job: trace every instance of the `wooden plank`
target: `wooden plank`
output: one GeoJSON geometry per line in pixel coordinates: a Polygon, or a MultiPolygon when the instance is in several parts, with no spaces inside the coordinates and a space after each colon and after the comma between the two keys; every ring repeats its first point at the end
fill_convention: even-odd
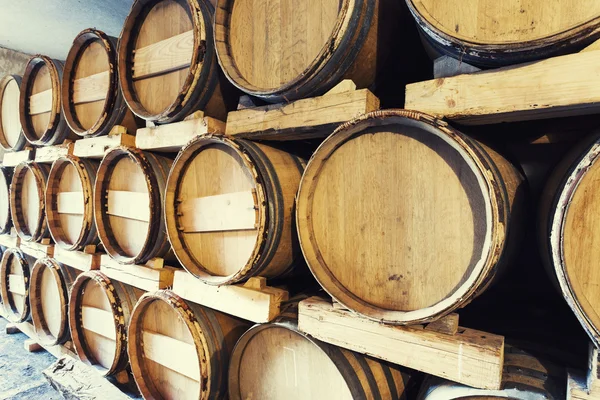
{"type": "Polygon", "coordinates": [[[579,374],[573,371],[569,371],[567,377],[567,400],[600,400],[600,386],[594,383],[592,387],[589,387],[583,374],[579,374]]]}
{"type": "Polygon", "coordinates": [[[54,252],[54,257],[56,261],[81,271],[97,270],[100,266],[100,253],[87,253],[80,251],[68,251],[56,245],[54,252]]]}
{"type": "Polygon", "coordinates": [[[245,285],[235,285],[215,286],[207,285],[184,270],[176,270],[174,276],[172,291],[185,299],[243,319],[258,323],[264,323],[269,322],[276,318],[280,313],[282,302],[287,301],[289,296],[287,291],[271,287],[253,287],[253,278],[245,285]]]}
{"type": "Polygon", "coordinates": [[[77,140],[74,145],[73,154],[78,157],[101,159],[104,155],[106,151],[115,147],[123,145],[124,146],[135,147],[135,136],[122,133],[117,134],[77,140]]]}
{"type": "Polygon", "coordinates": [[[54,253],[54,244],[20,241],[20,248],[24,253],[29,255],[35,258],[52,257],[54,253]]]}
{"type": "Polygon", "coordinates": [[[225,123],[216,119],[209,117],[195,118],[175,123],[137,129],[136,139],[136,147],[147,150],[170,152],[178,151],[193,138],[197,136],[209,133],[225,133],[225,123]]]}
{"type": "Polygon", "coordinates": [[[207,232],[241,230],[252,230],[256,228],[257,211],[255,208],[255,196],[253,191],[246,191],[188,199],[182,202],[178,208],[178,212],[182,214],[180,218],[184,232],[207,232]]]}
{"type": "Polygon", "coordinates": [[[142,221],[149,222],[150,218],[149,199],[148,193],[109,190],[107,194],[107,214],[142,221]]]}
{"type": "Polygon", "coordinates": [[[116,340],[116,334],[115,323],[113,314],[105,310],[99,308],[86,306],[82,306],[81,309],[82,327],[87,330],[94,332],[102,336],[112,340],[116,340]]]}
{"type": "Polygon", "coordinates": [[[478,388],[491,389],[500,389],[503,365],[504,337],[460,327],[458,335],[450,335],[409,327],[386,325],[363,317],[346,310],[337,310],[327,301],[316,297],[312,297],[299,303],[299,329],[320,340],[339,346],[450,380],[478,388]]]}
{"type": "Polygon", "coordinates": [[[114,260],[107,255],[103,254],[100,259],[100,271],[110,278],[130,285],[146,291],[152,291],[167,288],[173,286],[173,274],[177,269],[169,266],[164,266],[160,268],[153,268],[147,265],[123,265],[114,260]]]}
{"type": "Polygon", "coordinates": [[[73,89],[72,100],[74,104],[79,104],[92,102],[105,99],[109,90],[109,71],[97,73],[86,77],[75,80],[73,84],[73,89]]]}
{"type": "Polygon", "coordinates": [[[600,60],[600,51],[591,51],[547,59],[542,61],[492,70],[410,84],[406,86],[406,95],[405,108],[417,110],[466,124],[486,124],[589,114],[600,113],[600,69],[596,68],[600,60]]]}
{"type": "Polygon", "coordinates": [[[57,195],[57,212],[63,214],[69,214],[80,215],[84,214],[84,205],[83,192],[59,192],[57,195]]]}
{"type": "Polygon", "coordinates": [[[22,151],[14,152],[8,152],[4,153],[3,160],[3,166],[14,167],[21,163],[21,162],[26,161],[33,160],[35,152],[31,149],[27,149],[22,151]]]}
{"type": "Polygon", "coordinates": [[[226,129],[226,134],[245,138],[277,140],[294,140],[328,136],[340,124],[363,114],[379,109],[379,99],[367,89],[353,91],[344,91],[313,98],[299,100],[288,104],[277,104],[245,109],[228,113],[226,129]]]}
{"type": "Polygon", "coordinates": [[[194,47],[194,42],[193,31],[191,30],[152,44],[148,46],[136,49],[133,62],[133,79],[140,79],[182,69],[190,66],[194,47]]]}
{"type": "Polygon", "coordinates": [[[73,147],[73,143],[68,143],[59,145],[51,146],[45,146],[37,148],[35,152],[35,161],[38,163],[46,163],[50,164],[60,157],[72,154],[73,147]]]}
{"type": "Polygon", "coordinates": [[[7,248],[12,248],[19,247],[20,242],[20,238],[15,234],[4,234],[0,235],[0,246],[3,246],[7,248]]]}
{"type": "Polygon", "coordinates": [[[142,333],[143,349],[145,357],[178,373],[186,376],[198,382],[200,376],[199,363],[195,346],[162,334],[157,333],[144,330],[142,333]]]}
{"type": "Polygon", "coordinates": [[[29,99],[29,114],[33,115],[45,113],[51,111],[53,98],[52,89],[47,89],[47,90],[31,95],[29,99]]]}
{"type": "Polygon", "coordinates": [[[24,349],[29,352],[37,352],[43,349],[43,347],[36,342],[36,341],[32,339],[28,339],[24,341],[23,346],[24,344],[24,349]]]}
{"type": "Polygon", "coordinates": [[[26,294],[26,290],[24,281],[24,277],[21,275],[9,274],[8,278],[9,284],[8,290],[13,293],[24,296],[26,294]]]}

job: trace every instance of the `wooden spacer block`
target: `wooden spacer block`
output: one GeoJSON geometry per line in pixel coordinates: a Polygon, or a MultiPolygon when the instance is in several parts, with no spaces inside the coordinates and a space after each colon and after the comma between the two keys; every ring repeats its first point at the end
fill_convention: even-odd
{"type": "Polygon", "coordinates": [[[52,146],[46,146],[37,148],[35,152],[35,162],[40,163],[44,163],[51,164],[57,159],[64,156],[68,155],[73,154],[73,150],[74,144],[71,142],[63,144],[52,146]]]}
{"type": "Polygon", "coordinates": [[[145,150],[149,150],[165,152],[174,152],[179,150],[192,139],[199,135],[211,133],[216,134],[224,134],[226,129],[224,122],[210,117],[204,117],[204,113],[200,111],[188,116],[185,120],[169,124],[143,128],[138,129],[136,135],[136,147],[145,150]]]}
{"type": "Polygon", "coordinates": [[[458,314],[452,313],[426,325],[423,329],[450,335],[454,335],[457,333],[459,325],[459,318],[458,314]]]}
{"type": "Polygon", "coordinates": [[[100,271],[111,278],[146,291],[152,291],[169,288],[173,285],[174,273],[178,269],[168,266],[164,266],[164,259],[160,267],[155,267],[161,263],[158,259],[151,260],[148,265],[124,265],[113,259],[108,255],[102,254],[100,258],[100,271]]]}
{"type": "Polygon", "coordinates": [[[21,333],[21,332],[17,326],[17,325],[12,323],[8,323],[6,326],[5,331],[7,335],[13,335],[11,334],[21,333]]]}
{"type": "Polygon", "coordinates": [[[29,352],[35,352],[39,351],[43,349],[43,347],[37,343],[37,342],[32,339],[26,339],[23,344],[24,344],[24,349],[29,352]]]}
{"type": "Polygon", "coordinates": [[[14,167],[24,161],[29,161],[34,159],[35,153],[35,149],[26,149],[21,151],[15,152],[8,152],[4,153],[2,165],[10,167],[14,167]]]}

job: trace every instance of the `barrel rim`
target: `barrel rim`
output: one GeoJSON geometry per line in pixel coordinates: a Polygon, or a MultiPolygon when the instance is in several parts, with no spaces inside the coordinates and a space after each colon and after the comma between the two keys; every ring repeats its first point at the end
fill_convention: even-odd
{"type": "Polygon", "coordinates": [[[267,228],[270,220],[269,209],[265,206],[267,202],[266,188],[255,161],[243,146],[243,141],[234,138],[216,134],[205,134],[192,139],[180,150],[172,166],[167,180],[165,200],[165,222],[169,239],[175,255],[185,269],[190,273],[209,285],[221,285],[236,282],[247,278],[248,273],[252,271],[260,260],[260,255],[268,240],[268,236],[272,230],[267,228]],[[257,240],[253,250],[245,266],[232,274],[224,276],[210,274],[208,269],[201,265],[186,248],[182,230],[180,231],[174,204],[178,202],[180,187],[180,179],[186,171],[190,161],[207,146],[216,144],[226,146],[234,151],[240,158],[255,182],[256,193],[255,206],[258,212],[257,229],[257,240]]]}
{"type": "Polygon", "coordinates": [[[81,182],[83,191],[83,198],[93,199],[93,188],[94,182],[79,157],[72,155],[65,155],[56,159],[52,164],[48,177],[45,196],[46,218],[49,231],[55,243],[66,250],[71,251],[82,249],[87,244],[85,239],[89,236],[90,230],[95,229],[94,220],[93,205],[91,201],[84,201],[83,223],[77,240],[73,244],[66,241],[62,227],[55,221],[60,221],[60,217],[58,212],[53,205],[57,205],[57,185],[60,180],[60,175],[68,165],[72,165],[75,169],[81,182]]]}
{"type": "MultiPolygon", "coordinates": [[[[11,146],[8,142],[5,135],[2,122],[2,114],[0,111],[0,145],[4,150],[10,152],[23,150],[27,141],[24,135],[22,124],[20,127],[20,131],[19,136],[15,144],[15,146],[11,146]]],[[[0,110],[1,108],[3,99],[6,88],[10,81],[14,80],[19,87],[19,91],[20,93],[20,88],[22,77],[18,75],[14,74],[10,74],[3,77],[0,81],[0,110]]],[[[19,124],[21,124],[20,115],[19,117],[19,124]]],[[[19,99],[20,101],[20,94],[19,99]]]]}
{"type": "Polygon", "coordinates": [[[7,216],[5,221],[0,221],[0,234],[5,234],[10,233],[11,227],[13,226],[11,213],[10,200],[10,186],[12,179],[12,171],[10,168],[6,167],[0,165],[0,173],[4,179],[6,186],[6,191],[8,195],[8,203],[7,201],[8,211],[7,216]]]}
{"type": "Polygon", "coordinates": [[[30,274],[30,269],[24,253],[19,248],[8,248],[3,252],[1,261],[0,262],[0,291],[2,295],[2,305],[6,313],[7,319],[14,323],[21,323],[27,321],[30,316],[30,304],[29,300],[30,290],[29,286],[30,274]],[[25,290],[23,311],[19,314],[16,310],[13,304],[12,297],[9,293],[8,288],[8,263],[12,257],[16,257],[21,266],[23,273],[25,290]]]}
{"type": "Polygon", "coordinates": [[[31,303],[31,315],[34,328],[39,340],[42,345],[57,345],[64,341],[65,334],[69,331],[68,326],[68,312],[63,313],[64,319],[61,324],[58,335],[54,336],[50,331],[39,301],[41,293],[41,284],[37,281],[41,279],[45,267],[51,272],[59,291],[59,298],[62,310],[67,310],[69,294],[65,284],[64,277],[62,277],[61,267],[58,262],[48,256],[37,260],[32,268],[30,276],[30,290],[34,299],[36,299],[35,305],[31,303]]]}
{"type": "Polygon", "coordinates": [[[63,112],[67,123],[71,130],[78,135],[84,137],[92,137],[102,135],[112,128],[112,122],[110,116],[115,107],[119,93],[119,85],[116,66],[117,62],[117,51],[109,36],[102,31],[94,28],[89,28],[80,32],[75,38],[64,65],[61,89],[61,100],[63,112]],[[74,74],[77,66],[83,53],[89,45],[94,42],[100,42],[107,54],[109,66],[109,85],[106,97],[104,101],[103,109],[100,116],[89,129],[85,129],[80,123],[75,110],[75,104],[72,103],[71,98],[73,92],[74,80],[72,80],[74,74]]]}
{"type": "Polygon", "coordinates": [[[445,122],[427,114],[410,110],[393,109],[381,111],[375,111],[361,116],[338,127],[319,147],[310,159],[300,184],[297,196],[296,224],[302,251],[313,276],[332,297],[345,306],[358,312],[371,319],[394,324],[418,323],[427,322],[447,314],[466,303],[477,294],[479,285],[489,283],[488,275],[492,274],[504,247],[503,237],[508,227],[506,211],[505,189],[501,180],[496,178],[497,171],[489,158],[484,157],[466,136],[450,127],[445,122]],[[380,126],[398,122],[399,121],[410,121],[434,127],[439,132],[438,136],[460,153],[477,178],[485,203],[487,219],[486,238],[482,250],[482,257],[475,266],[470,276],[465,280],[446,298],[431,306],[411,311],[387,310],[370,304],[351,293],[335,278],[324,262],[312,230],[312,219],[301,217],[311,213],[313,189],[318,180],[318,175],[327,159],[335,150],[365,127],[372,123],[380,126]],[[486,178],[491,174],[495,179],[486,178]]]}
{"type": "Polygon", "coordinates": [[[145,377],[149,376],[144,369],[138,360],[143,359],[143,350],[140,349],[142,341],[139,336],[140,324],[140,320],[144,313],[151,304],[156,301],[161,301],[172,307],[191,334],[196,350],[199,363],[200,376],[198,381],[200,389],[200,398],[205,399],[211,392],[211,380],[207,378],[211,375],[211,365],[209,357],[209,350],[206,341],[203,337],[204,332],[197,320],[194,312],[190,307],[185,300],[170,290],[160,290],[152,292],[148,292],[141,296],[135,306],[131,314],[129,325],[129,338],[127,346],[128,354],[132,371],[136,385],[144,397],[151,398],[160,398],[160,396],[154,396],[155,389],[146,383],[145,377]]]}
{"type": "Polygon", "coordinates": [[[44,237],[47,229],[47,225],[45,205],[45,191],[47,174],[37,162],[33,161],[23,161],[15,167],[11,181],[10,190],[10,207],[13,224],[20,238],[28,242],[32,242],[40,240],[44,237]],[[29,170],[35,178],[39,201],[39,214],[36,226],[34,232],[30,232],[28,225],[23,216],[18,210],[22,209],[21,198],[23,186],[20,181],[29,170]]]}

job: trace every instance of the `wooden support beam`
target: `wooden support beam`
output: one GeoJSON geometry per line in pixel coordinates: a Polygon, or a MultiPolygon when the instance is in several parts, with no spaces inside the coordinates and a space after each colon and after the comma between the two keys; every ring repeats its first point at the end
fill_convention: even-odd
{"type": "Polygon", "coordinates": [[[8,323],[5,328],[5,333],[8,335],[16,334],[21,332],[15,323],[8,323]]]}
{"type": "Polygon", "coordinates": [[[26,149],[21,151],[15,152],[8,152],[4,153],[2,165],[9,167],[14,167],[24,161],[29,161],[34,159],[35,150],[31,149],[26,149]]]}
{"type": "Polygon", "coordinates": [[[109,71],[105,71],[75,80],[73,84],[73,89],[72,100],[74,104],[79,104],[92,102],[106,99],[109,89],[109,71]]]}
{"type": "Polygon", "coordinates": [[[114,260],[107,255],[103,254],[100,259],[100,271],[111,278],[146,291],[153,291],[161,289],[165,289],[173,286],[173,278],[174,272],[178,269],[168,266],[163,266],[164,261],[151,260],[145,265],[123,265],[114,260]]]}
{"type": "Polygon", "coordinates": [[[68,251],[57,245],[54,250],[54,257],[56,261],[81,271],[97,270],[100,266],[100,258],[101,254],[93,252],[88,253],[80,251],[68,251]]]}
{"type": "MultiPolygon", "coordinates": [[[[104,136],[82,139],[76,141],[73,150],[73,154],[78,157],[98,159],[102,158],[107,150],[121,145],[126,146],[135,147],[135,136],[134,136],[121,132],[122,133],[111,134],[104,136]]],[[[116,126],[114,129],[119,130],[126,129],[120,126],[116,126]]]]}
{"type": "Polygon", "coordinates": [[[50,89],[31,95],[29,99],[29,114],[33,115],[45,113],[51,111],[52,107],[53,96],[52,89],[50,89]]]}
{"type": "Polygon", "coordinates": [[[13,226],[10,233],[0,235],[0,246],[6,247],[9,248],[14,248],[19,247],[20,243],[20,238],[17,234],[15,229],[13,226]]]}
{"type": "Polygon", "coordinates": [[[135,50],[133,64],[133,79],[141,79],[170,72],[189,67],[191,63],[194,45],[193,31],[186,32],[135,50]]]}
{"type": "Polygon", "coordinates": [[[23,344],[24,345],[24,349],[29,352],[37,352],[43,349],[43,347],[34,340],[32,339],[26,339],[23,344]]]}
{"type": "Polygon", "coordinates": [[[52,146],[45,146],[37,148],[35,152],[35,161],[38,163],[45,163],[50,164],[60,157],[72,154],[73,148],[73,143],[69,142],[64,144],[52,146]]]}
{"type": "Polygon", "coordinates": [[[37,259],[45,257],[52,257],[54,253],[54,244],[51,243],[50,239],[45,239],[42,243],[34,242],[29,242],[21,241],[19,246],[22,251],[26,254],[32,257],[37,259]]]}

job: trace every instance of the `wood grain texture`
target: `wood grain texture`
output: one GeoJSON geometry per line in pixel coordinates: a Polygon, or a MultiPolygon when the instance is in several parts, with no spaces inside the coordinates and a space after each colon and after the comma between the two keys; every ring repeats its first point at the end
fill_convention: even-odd
{"type": "Polygon", "coordinates": [[[72,97],[73,101],[76,105],[79,104],[93,102],[105,99],[109,88],[108,82],[109,74],[108,70],[81,78],[76,79],[73,84],[73,93],[72,97]]]}
{"type": "Polygon", "coordinates": [[[194,39],[192,30],[190,30],[143,47],[139,47],[135,50],[133,72],[133,79],[140,79],[163,74],[190,67],[191,57],[193,51],[194,39]]]}
{"type": "Polygon", "coordinates": [[[26,142],[25,138],[22,132],[19,110],[20,89],[21,77],[16,75],[7,75],[0,80],[0,144],[6,151],[18,151],[22,149],[26,142]]]}
{"type": "Polygon", "coordinates": [[[30,267],[31,259],[26,257],[18,248],[9,248],[4,251],[2,255],[2,260],[0,264],[0,291],[2,300],[2,304],[8,320],[15,323],[19,323],[24,322],[30,319],[29,289],[30,267]]]}
{"type": "Polygon", "coordinates": [[[180,122],[152,127],[142,128],[138,129],[135,138],[135,146],[141,149],[164,152],[174,152],[178,151],[191,140],[197,136],[205,134],[224,134],[226,130],[224,122],[210,117],[202,117],[200,118],[191,118],[180,122]]]}
{"type": "Polygon", "coordinates": [[[52,90],[48,89],[34,94],[30,97],[29,101],[30,105],[29,111],[30,115],[34,115],[46,113],[50,112],[52,108],[52,90]]]}
{"type": "Polygon", "coordinates": [[[100,263],[99,267],[100,271],[110,278],[115,280],[146,291],[152,291],[169,288],[173,285],[173,280],[174,272],[178,269],[168,266],[154,267],[151,263],[152,260],[145,265],[130,265],[124,266],[107,255],[103,254],[100,257],[100,263]]]}

